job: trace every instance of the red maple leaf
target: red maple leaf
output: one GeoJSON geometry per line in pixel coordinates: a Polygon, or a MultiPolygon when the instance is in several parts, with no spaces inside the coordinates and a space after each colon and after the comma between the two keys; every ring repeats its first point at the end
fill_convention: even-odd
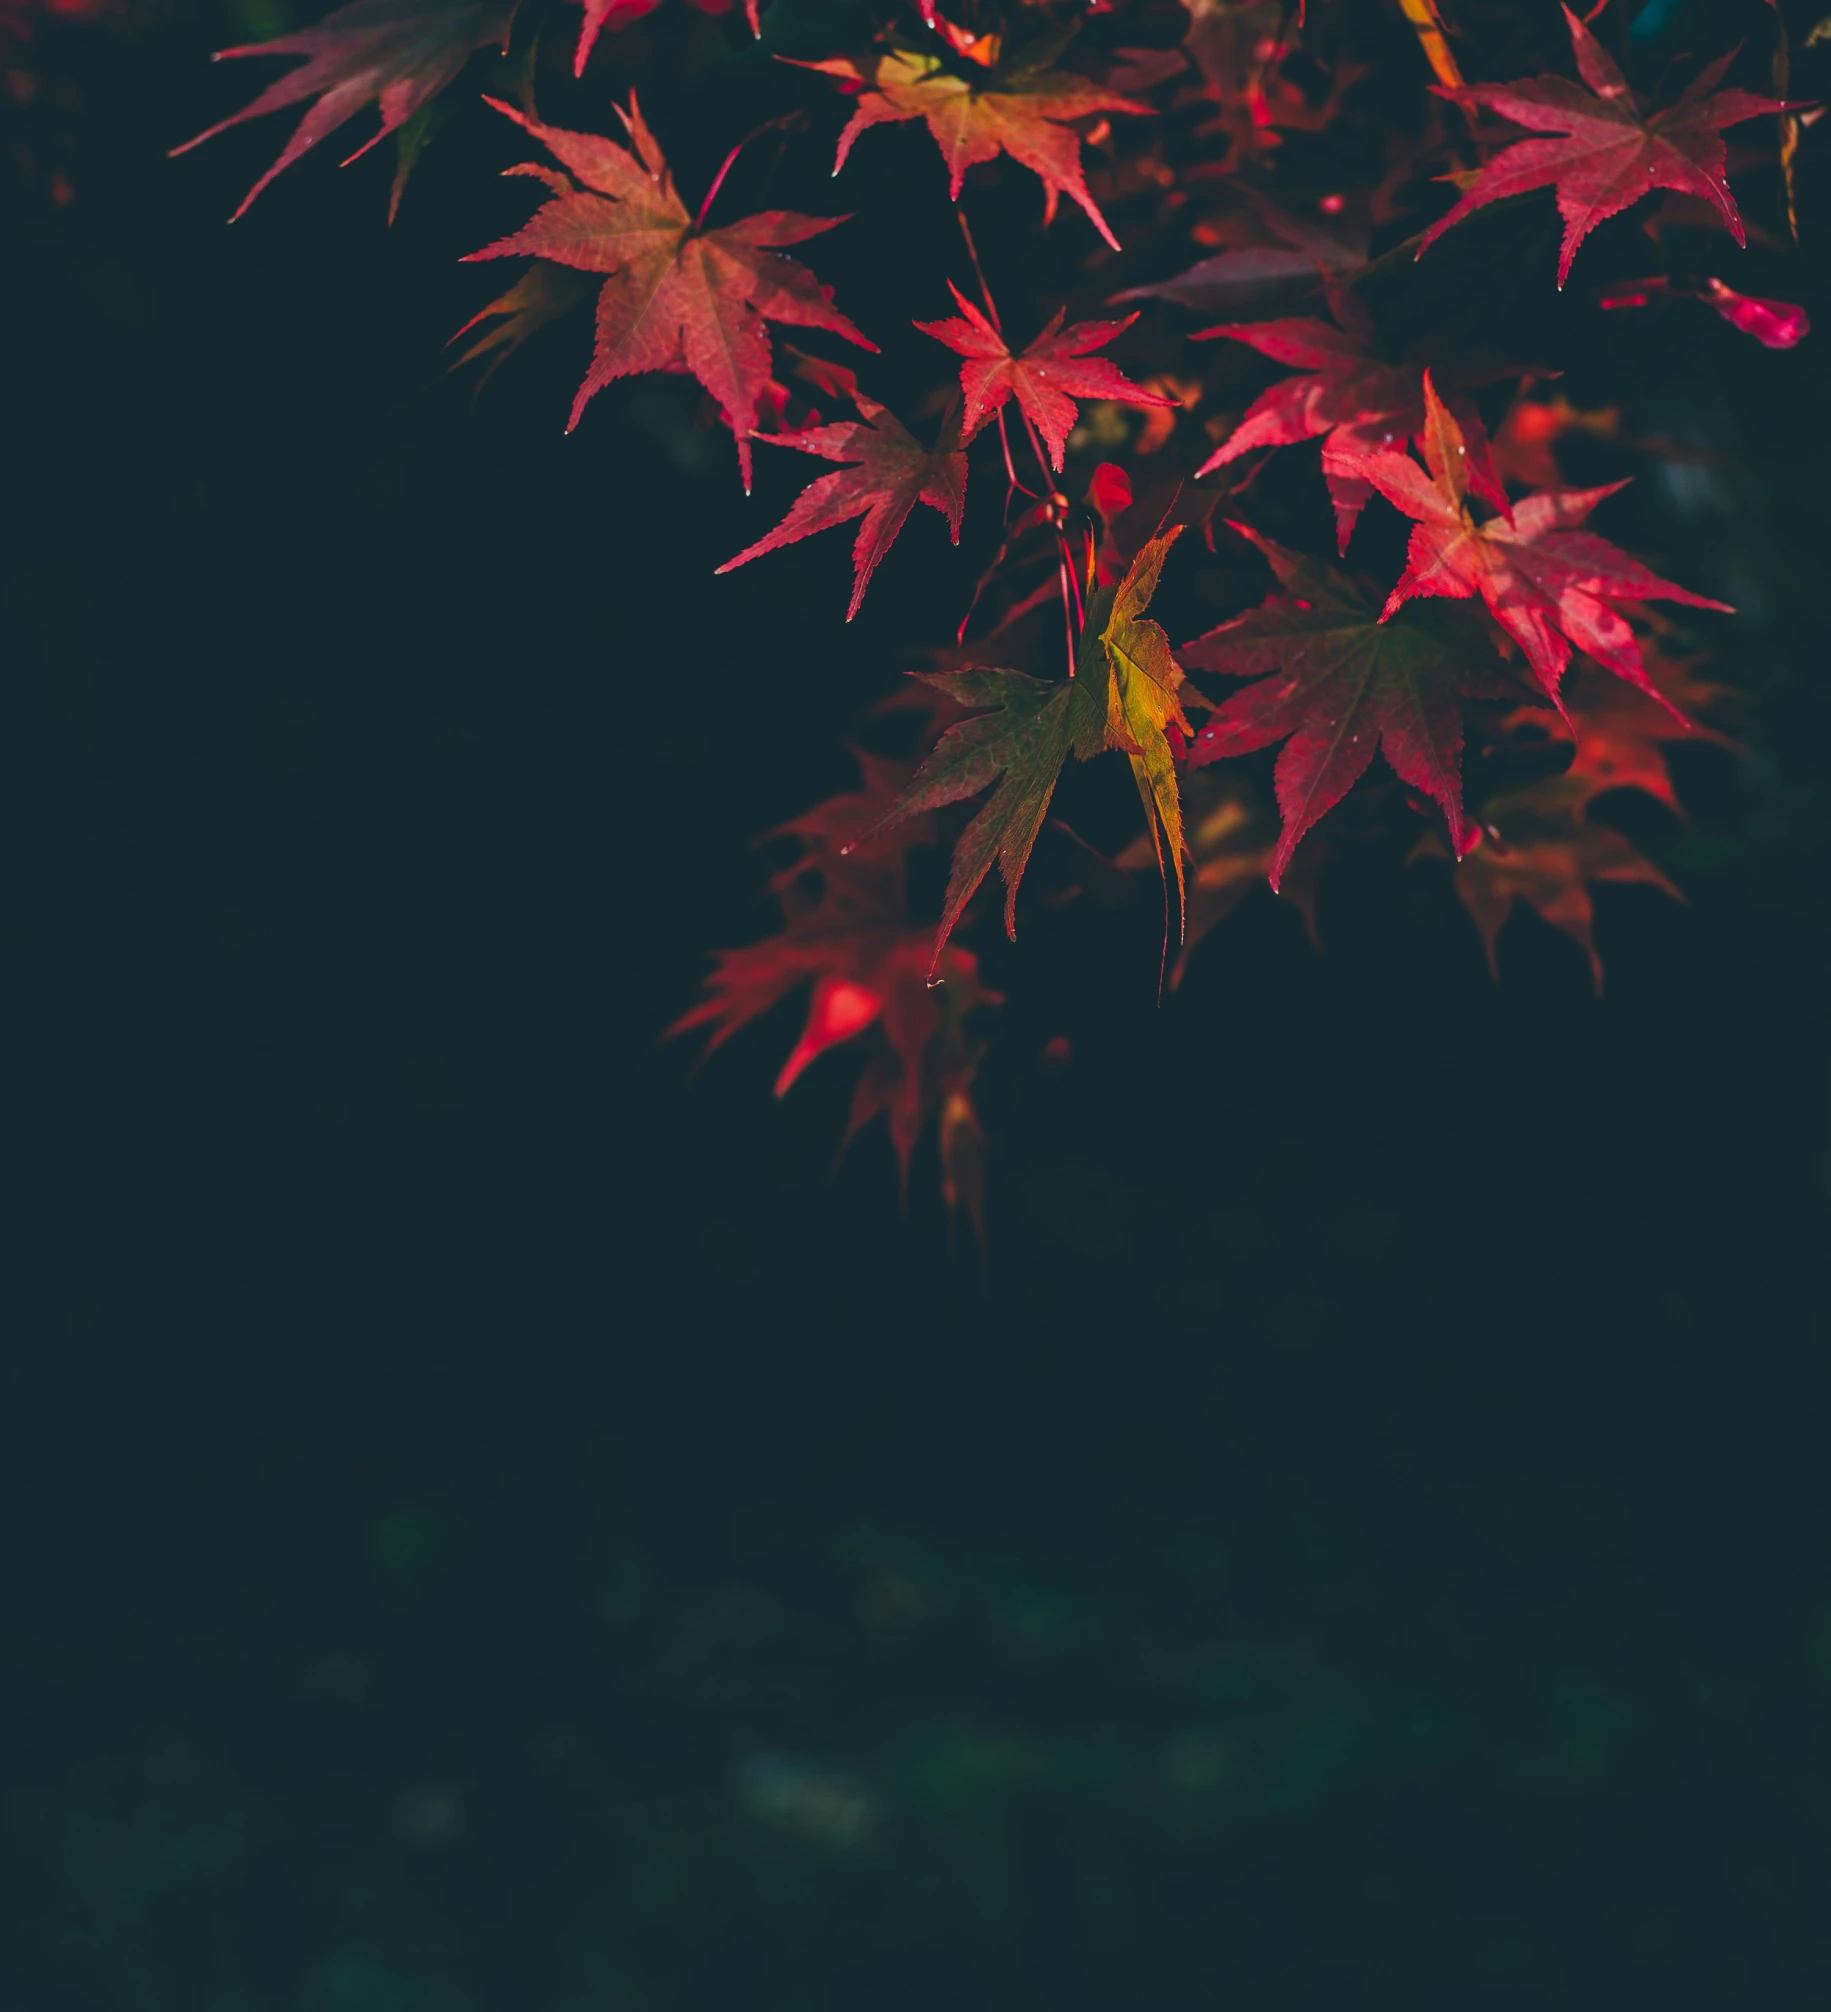
{"type": "Polygon", "coordinates": [[[1638,789],[1655,798],[1682,820],[1687,814],[1675,790],[1664,750],[1674,742],[1705,741],[1737,753],[1741,746],[1730,734],[1692,718],[1695,713],[1734,708],[1738,695],[1731,689],[1694,676],[1697,660],[1676,660],[1653,650],[1644,664],[1659,695],[1657,702],[1617,679],[1580,674],[1573,691],[1567,688],[1568,719],[1550,715],[1538,708],[1523,709],[1504,723],[1510,730],[1528,726],[1553,740],[1575,744],[1567,773],[1587,783],[1594,793],[1623,788],[1638,789]]]}
{"type": "MultiPolygon", "coordinates": [[[[1230,338],[1306,373],[1274,384],[1254,401],[1231,434],[1196,473],[1203,476],[1256,448],[1284,446],[1324,435],[1323,466],[1335,511],[1339,549],[1345,553],[1358,517],[1374,491],[1355,464],[1364,455],[1420,437],[1424,423],[1423,368],[1419,362],[1392,364],[1378,356],[1372,322],[1350,290],[1331,289],[1331,305],[1340,327],[1312,318],[1282,318],[1199,330],[1193,339],[1230,338]]],[[[1450,403],[1466,435],[1469,485],[1504,513],[1509,506],[1478,411],[1472,401],[1452,389],[1450,403]]]]}
{"type": "Polygon", "coordinates": [[[277,160],[255,183],[233,215],[238,219],[276,176],[371,101],[379,106],[381,122],[378,132],[349,158],[355,160],[404,124],[455,79],[476,49],[505,42],[515,0],[353,0],[312,27],[262,43],[217,51],[215,60],[292,55],[309,59],[268,86],[248,105],[172,151],[180,155],[242,122],[315,98],[277,160]]]}
{"type": "Polygon", "coordinates": [[[949,169],[949,199],[958,200],[967,169],[1006,153],[1037,174],[1045,187],[1045,224],[1053,221],[1060,195],[1068,194],[1115,250],[1119,244],[1087,189],[1080,161],[1081,136],[1066,122],[1102,111],[1150,116],[1151,108],[1072,73],[1010,65],[1002,72],[965,78],[949,69],[939,58],[894,48],[863,60],[839,57],[802,65],[836,77],[860,95],[839,140],[834,171],[841,171],[858,136],[874,125],[924,119],[949,169]]]}
{"type": "Polygon", "coordinates": [[[1557,283],[1562,288],[1578,248],[1595,226],[1658,188],[1702,199],[1715,209],[1739,245],[1746,243],[1744,227],[1726,181],[1723,128],[1787,108],[1782,102],[1737,89],[1716,90],[1735,52],[1708,65],[1673,105],[1649,112],[1583,22],[1564,8],[1582,86],[1558,75],[1444,92],[1465,105],[1481,106],[1537,133],[1556,136],[1517,141],[1487,163],[1451,210],[1424,233],[1418,256],[1455,223],[1488,203],[1553,185],[1565,226],[1557,283]]]}
{"type": "Polygon", "coordinates": [[[1644,307],[1667,299],[1694,299],[1709,305],[1727,323],[1771,349],[1792,349],[1810,333],[1811,323],[1807,311],[1795,302],[1740,293],[1713,275],[1691,281],[1656,275],[1602,290],[1596,304],[1604,310],[1644,307]]]}
{"type": "Polygon", "coordinates": [[[1573,646],[1662,704],[1668,704],[1646,674],[1637,638],[1615,604],[1657,598],[1730,612],[1725,604],[1672,585],[1594,533],[1576,529],[1600,501],[1627,485],[1536,492],[1514,505],[1512,518],[1475,522],[1467,506],[1467,457],[1461,431],[1425,374],[1427,416],[1421,439],[1429,474],[1408,456],[1383,451],[1365,457],[1356,464],[1376,489],[1414,521],[1405,571],[1385,604],[1384,621],[1414,596],[1481,597],[1502,629],[1521,646],[1538,684],[1555,705],[1573,646]]]}
{"type": "Polygon", "coordinates": [[[971,1017],[1003,1000],[980,982],[974,954],[950,942],[936,959],[930,924],[912,925],[908,915],[906,855],[910,846],[934,842],[933,820],[919,816],[895,832],[853,842],[894,800],[907,768],[859,754],[864,787],[829,800],[769,836],[796,840],[798,854],[770,878],[785,926],[757,944],[717,953],[704,998],[671,1026],[670,1036],[709,1027],[708,1053],[798,989],[812,987],[807,1020],[776,1079],[775,1094],[782,1097],[814,1061],[833,1048],[858,1041],[868,1052],[853,1097],[845,1144],[880,1113],[886,1117],[903,1180],[930,1114],[939,1118],[943,1195],[981,1226],[980,1128],[971,1093],[983,1046],[971,1017]]]}
{"type": "MultiPolygon", "coordinates": [[[[597,39],[606,28],[617,32],[649,14],[660,4],[660,0],[582,0],[584,16],[574,58],[574,75],[582,77],[597,39]]],[[[688,0],[688,4],[707,15],[720,16],[732,10],[733,0],[688,0]]],[[[753,34],[760,35],[759,0],[745,0],[747,18],[753,34]]]]}
{"type": "Polygon", "coordinates": [[[650,372],[687,370],[714,397],[735,437],[745,489],[749,490],[759,403],[772,376],[768,322],[828,329],[867,349],[876,348],[833,304],[831,290],[776,248],[813,237],[846,220],[771,210],[710,230],[688,212],[633,96],[622,119],[636,152],[603,137],[549,127],[496,100],[486,100],[540,141],[587,186],[580,190],[565,175],[532,163],[509,169],[545,181],[554,195],[520,231],[474,254],[470,260],[527,255],[606,276],[598,300],[595,356],[573,404],[567,430],[575,427],[589,398],[616,378],[650,372]]]}
{"type": "Polygon", "coordinates": [[[845,619],[856,616],[871,577],[919,500],[945,516],[953,543],[958,544],[967,480],[967,459],[961,444],[958,411],[949,412],[933,449],[924,447],[887,409],[848,386],[861,420],[809,427],[794,433],[758,437],[848,465],[807,485],[775,529],[715,570],[723,574],[763,554],[862,516],[854,548],[855,580],[845,619]]]}
{"type": "MultiPolygon", "coordinates": [[[[1491,975],[1498,977],[1497,948],[1500,931],[1519,902],[1527,905],[1583,949],[1597,994],[1603,989],[1603,965],[1593,937],[1594,909],[1589,883],[1644,884],[1682,902],[1683,894],[1623,833],[1588,818],[1588,805],[1600,792],[1592,780],[1560,774],[1484,803],[1481,820],[1484,837],[1455,870],[1456,892],[1479,930],[1491,975]]],[[[1426,836],[1413,858],[1437,849],[1434,838],[1426,836]]]]}
{"type": "Polygon", "coordinates": [[[1284,826],[1267,874],[1276,890],[1303,834],[1347,793],[1381,750],[1399,777],[1440,804],[1458,856],[1479,836],[1462,809],[1462,698],[1503,694],[1508,689],[1487,662],[1483,637],[1415,618],[1391,624],[1349,579],[1322,562],[1286,550],[1237,523],[1234,528],[1263,551],[1284,591],[1181,649],[1184,668],[1252,679],[1253,683],[1224,702],[1194,737],[1191,767],[1282,743],[1274,783],[1284,826]]]}
{"type": "Polygon", "coordinates": [[[917,321],[914,326],[955,350],[963,359],[960,370],[964,400],[963,437],[969,440],[1015,396],[1020,408],[1047,446],[1051,468],[1062,471],[1067,438],[1078,417],[1077,399],[1105,399],[1175,410],[1177,402],[1133,384],[1109,359],[1092,355],[1132,326],[1138,314],[1116,321],[1079,323],[1064,330],[1065,309],[1061,309],[1024,351],[1013,355],[998,324],[967,300],[950,281],[948,285],[961,314],[936,322],[917,321]]]}

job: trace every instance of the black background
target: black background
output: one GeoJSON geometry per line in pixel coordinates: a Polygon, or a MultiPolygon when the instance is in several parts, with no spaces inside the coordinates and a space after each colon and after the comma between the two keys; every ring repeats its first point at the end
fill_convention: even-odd
{"type": "MultiPolygon", "coordinates": [[[[161,152],[246,95],[202,64],[207,20],[85,55],[78,203],[9,189],[4,590],[8,1156],[16,1169],[0,1423],[7,1816],[0,1998],[7,2012],[796,2007],[1820,2003],[1831,1978],[1831,1543],[1826,1494],[1823,468],[1831,427],[1820,336],[1776,356],[1705,315],[1596,329],[1570,383],[1718,457],[1639,506],[1662,570],[1744,606],[1712,669],[1760,698],[1746,763],[1679,751],[1695,822],[1644,827],[1692,902],[1601,889],[1602,1001],[1573,947],[1528,915],[1507,928],[1496,987],[1440,869],[1331,884],[1319,957],[1288,910],[1255,896],[1159,1008],[1155,911],[1037,913],[988,971],[1013,997],[989,1076],[991,1263],[949,1232],[922,1157],[905,1217],[881,1137],[830,1171],[849,1083],[837,1059],[773,1102],[792,1015],[756,1028],[698,1073],[657,1035],[692,997],[708,950],[765,926],[748,839],[848,780],[839,728],[886,689],[970,573],[929,517],[843,629],[844,539],[710,580],[794,492],[777,456],[749,504],[684,385],[617,387],[564,439],[582,332],[546,335],[473,402],[439,347],[507,274],[454,261],[526,211],[526,189],[487,181],[493,137],[429,153],[394,232],[381,229],[385,165],[292,171],[231,231],[219,222],[279,142],[270,125],[168,165],[161,152]]],[[[901,312],[919,246],[856,245],[840,300],[873,328],[901,312]]],[[[902,134],[860,149],[854,203],[931,161],[902,134]]],[[[1766,286],[1817,301],[1806,268],[1755,251],[1766,286]]],[[[794,189],[823,209],[818,139],[794,189]]]]}

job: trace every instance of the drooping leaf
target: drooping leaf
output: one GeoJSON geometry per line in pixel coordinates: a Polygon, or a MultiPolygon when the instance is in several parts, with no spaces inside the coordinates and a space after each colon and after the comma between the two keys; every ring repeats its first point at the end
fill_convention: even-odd
{"type": "Polygon", "coordinates": [[[1517,903],[1524,903],[1579,945],[1586,955],[1597,994],[1603,988],[1603,965],[1593,937],[1594,909],[1588,884],[1602,882],[1650,885],[1680,902],[1685,896],[1625,835],[1588,817],[1587,808],[1597,791],[1593,783],[1571,775],[1553,776],[1507,796],[1490,799],[1482,808],[1483,840],[1455,869],[1455,888],[1480,933],[1491,974],[1498,976],[1497,945],[1501,930],[1517,903]]]}
{"type": "Polygon", "coordinates": [[[1274,782],[1284,827],[1269,862],[1269,880],[1278,889],[1298,843],[1321,816],[1338,803],[1381,751],[1400,778],[1441,806],[1454,850],[1460,857],[1479,836],[1463,808],[1460,771],[1463,737],[1462,699],[1505,694],[1480,631],[1413,616],[1388,623],[1358,586],[1331,566],[1275,545],[1244,526],[1234,526],[1267,556],[1282,589],[1256,608],[1182,647],[1187,668],[1254,680],[1223,703],[1194,738],[1191,767],[1282,743],[1274,782]]]}
{"type": "Polygon", "coordinates": [[[866,349],[876,348],[833,304],[831,290],[777,248],[816,236],[845,220],[769,210],[718,228],[700,228],[680,199],[662,153],[632,96],[628,112],[620,113],[635,152],[601,136],[550,127],[495,99],[489,102],[535,137],[585,185],[535,163],[511,170],[545,182],[554,195],[521,230],[474,254],[470,260],[526,255],[605,276],[598,300],[596,353],[569,415],[569,431],[592,396],[617,377],[684,368],[712,395],[735,437],[744,485],[749,489],[759,402],[773,374],[768,322],[826,329],[866,349]]]}
{"type": "Polygon", "coordinates": [[[1500,627],[1519,644],[1541,689],[1555,704],[1573,646],[1664,705],[1644,668],[1638,641],[1617,604],[1657,598],[1729,612],[1725,605],[1669,583],[1598,535],[1577,529],[1597,504],[1626,485],[1537,492],[1514,505],[1512,523],[1498,517],[1478,524],[1467,507],[1467,456],[1458,424],[1439,400],[1427,374],[1424,448],[1429,474],[1409,457],[1385,451],[1369,455],[1354,464],[1380,493],[1414,521],[1406,570],[1387,600],[1382,622],[1415,596],[1469,597],[1479,593],[1500,627]]]}
{"type": "Polygon", "coordinates": [[[1179,695],[1183,678],[1161,626],[1145,615],[1177,530],[1148,543],[1118,586],[1097,588],[1089,598],[1073,676],[1058,684],[999,667],[916,674],[958,706],[976,715],[947,730],[897,802],[861,837],[863,843],[897,821],[992,792],[956,843],[936,946],[936,958],[995,861],[1006,886],[1005,925],[1014,939],[1016,896],[1062,769],[1070,755],[1085,761],[1108,749],[1122,750],[1130,759],[1160,863],[1167,845],[1181,896],[1184,845],[1170,733],[1189,734],[1179,695]]]}
{"type": "Polygon", "coordinates": [[[804,1028],[776,1078],[775,1093],[783,1097],[811,1064],[832,1049],[855,1043],[864,1053],[845,1136],[846,1145],[879,1114],[885,1116],[905,1186],[913,1152],[931,1116],[938,1120],[943,1190],[950,1207],[963,1206],[982,1233],[981,1130],[971,1092],[984,1045],[974,1016],[1003,1002],[981,982],[973,953],[950,943],[933,963],[941,984],[930,984],[931,933],[908,919],[906,854],[911,846],[933,840],[927,820],[914,819],[895,834],[846,845],[862,824],[882,813],[907,769],[862,755],[863,787],[824,802],[769,836],[794,841],[795,853],[770,879],[784,927],[753,945],[718,953],[702,999],[669,1027],[670,1036],[708,1028],[710,1051],[801,988],[810,990],[804,1028]]]}
{"type": "Polygon", "coordinates": [[[1587,27],[1567,6],[1564,11],[1582,84],[1552,74],[1502,85],[1470,86],[1449,94],[1547,137],[1517,141],[1489,161],[1451,210],[1424,233],[1418,255],[1474,210],[1506,198],[1553,185],[1565,227],[1556,280],[1562,288],[1578,248],[1595,226],[1658,188],[1702,199],[1715,210],[1740,246],[1747,236],[1726,179],[1723,129],[1785,108],[1782,102],[1737,89],[1717,90],[1730,57],[1710,63],[1671,106],[1649,111],[1587,27]]]}
{"type": "Polygon", "coordinates": [[[276,161],[256,182],[233,215],[238,219],[276,176],[372,101],[380,108],[380,130],[350,157],[352,161],[408,122],[455,79],[475,50],[505,41],[516,0],[350,0],[313,27],[265,42],[220,50],[215,60],[296,55],[308,60],[271,83],[252,102],[171,152],[180,155],[242,122],[315,99],[276,161]]]}
{"type": "MultiPolygon", "coordinates": [[[[1253,889],[1267,889],[1277,844],[1279,819],[1275,807],[1240,769],[1193,768],[1184,780],[1182,808],[1188,843],[1188,901],[1183,943],[1170,971],[1170,989],[1177,990],[1185,979],[1194,950],[1236,910],[1253,889]]],[[[1328,847],[1318,840],[1303,848],[1277,884],[1276,892],[1299,911],[1312,945],[1320,947],[1316,905],[1321,864],[1328,847]]],[[[1157,846],[1143,834],[1120,855],[1117,864],[1131,871],[1159,870],[1157,846]]]]}
{"type": "Polygon", "coordinates": [[[809,484],[775,529],[715,570],[726,573],[765,553],[862,516],[854,548],[854,584],[845,619],[856,616],[871,577],[919,500],[945,516],[953,542],[958,544],[968,473],[957,408],[946,416],[934,447],[924,447],[889,411],[852,389],[861,420],[807,428],[790,434],[759,437],[848,465],[809,484]]]}
{"type": "MultiPolygon", "coordinates": [[[[1148,542],[1114,591],[1109,613],[1098,631],[1108,670],[1107,745],[1127,753],[1154,840],[1160,841],[1159,860],[1167,853],[1177,890],[1179,939],[1186,923],[1185,851],[1175,760],[1188,747],[1191,729],[1180,699],[1185,676],[1161,624],[1144,613],[1155,596],[1164,561],[1182,526],[1148,542]]],[[[1090,604],[1089,629],[1096,618],[1090,604]]]]}
{"type": "Polygon", "coordinates": [[[1118,243],[1086,186],[1080,158],[1081,139],[1069,121],[1107,111],[1149,116],[1151,108],[1068,71],[1022,68],[963,77],[936,57],[893,48],[862,59],[839,57],[804,65],[839,79],[859,94],[851,118],[840,136],[834,172],[841,171],[859,135],[874,125],[924,119],[941,151],[948,170],[950,200],[959,198],[967,169],[1006,153],[1039,176],[1045,188],[1044,224],[1052,222],[1062,194],[1075,202],[1114,249],[1118,243]]]}
{"type": "MultiPolygon", "coordinates": [[[[1203,476],[1257,448],[1283,446],[1323,435],[1323,467],[1335,512],[1339,549],[1345,553],[1358,517],[1374,492],[1354,464],[1361,456],[1420,437],[1425,423],[1422,363],[1389,363],[1377,353],[1372,325],[1351,294],[1338,290],[1331,297],[1341,327],[1306,317],[1219,326],[1199,331],[1194,339],[1229,338],[1304,373],[1273,385],[1256,399],[1237,426],[1197,472],[1203,476]]],[[[1470,487],[1504,512],[1508,503],[1475,403],[1453,388],[1449,399],[1466,438],[1470,487]]]]}
{"type": "Polygon", "coordinates": [[[1174,409],[1177,402],[1132,383],[1109,359],[1092,355],[1134,324],[1137,314],[1115,322],[1085,322],[1063,329],[1065,310],[1059,310],[1045,329],[1023,351],[1013,354],[1000,327],[949,283],[960,314],[937,322],[915,322],[915,326],[958,352],[964,405],[963,434],[969,440],[1014,397],[1048,449],[1050,466],[1058,472],[1063,468],[1066,440],[1078,417],[1077,399],[1101,399],[1174,409]]]}

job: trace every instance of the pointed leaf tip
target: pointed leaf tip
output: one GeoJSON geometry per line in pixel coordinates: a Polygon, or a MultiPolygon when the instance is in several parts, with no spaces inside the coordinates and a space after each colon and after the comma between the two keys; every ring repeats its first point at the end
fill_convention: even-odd
{"type": "Polygon", "coordinates": [[[1419,253],[1478,208],[1535,190],[1554,187],[1565,226],[1556,282],[1562,291],[1576,252],[1597,225],[1661,188],[1706,200],[1739,243],[1745,231],[1726,177],[1722,131],[1751,118],[1786,109],[1780,102],[1739,90],[1718,90],[1723,65],[1711,65],[1679,98],[1649,114],[1630,90],[1616,65],[1582,23],[1565,9],[1581,84],[1556,73],[1508,84],[1472,86],[1457,94],[1459,101],[1491,111],[1533,134],[1492,155],[1449,211],[1425,230],[1419,253]]]}

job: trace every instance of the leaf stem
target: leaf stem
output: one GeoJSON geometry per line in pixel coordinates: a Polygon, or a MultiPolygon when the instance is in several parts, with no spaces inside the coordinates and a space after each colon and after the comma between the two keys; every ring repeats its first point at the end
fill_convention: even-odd
{"type": "Polygon", "coordinates": [[[1008,526],[1011,500],[1014,495],[1020,494],[1038,501],[1035,494],[1021,482],[1016,473],[1009,443],[1005,413],[1001,407],[997,415],[997,426],[1009,483],[1005,507],[1005,521],[1008,526]]]}
{"type": "Polygon", "coordinates": [[[1076,675],[1076,651],[1080,625],[1076,622],[1072,591],[1073,576],[1064,540],[1058,559],[1058,574],[1061,587],[1066,639],[1068,678],[1072,681],[1076,675]]]}
{"type": "MultiPolygon", "coordinates": [[[[1034,457],[1049,488],[1044,500],[1057,543],[1065,609],[1070,617],[1073,635],[1077,636],[1085,621],[1085,609],[1080,589],[1079,579],[1065,525],[1068,500],[1055,485],[1054,476],[1042,442],[1029,415],[1019,404],[1019,416],[1034,457]]],[[[1071,640],[1069,676],[1074,677],[1074,645],[1071,640]]],[[[1001,437],[1003,429],[1003,411],[1000,415],[1001,437]]]]}
{"type": "Polygon", "coordinates": [[[740,142],[730,150],[714,178],[693,220],[693,229],[697,232],[702,226],[706,216],[727,175],[737,160],[749,139],[740,142]]]}
{"type": "Polygon", "coordinates": [[[716,174],[693,220],[692,229],[696,232],[701,229],[708,213],[728,174],[745,148],[769,131],[798,126],[805,123],[805,114],[796,111],[765,122],[743,138],[730,150],[716,174]]]}
{"type": "Polygon", "coordinates": [[[995,329],[1002,335],[1002,326],[996,305],[979,258],[975,242],[962,207],[956,204],[955,212],[989,319],[995,329]]]}
{"type": "MultiPolygon", "coordinates": [[[[1068,678],[1075,678],[1078,638],[1086,618],[1079,580],[1063,519],[1068,502],[1055,485],[1054,474],[1043,445],[1030,418],[1019,403],[1019,418],[1046,488],[1042,499],[1058,548],[1058,574],[1064,614],[1068,678]]],[[[955,214],[990,322],[1002,337],[1002,324],[963,207],[955,205],[955,214]]],[[[1005,411],[1001,408],[996,418],[1008,479],[1006,515],[1007,523],[1012,495],[1035,496],[1017,477],[1011,451],[1005,411]]]]}

